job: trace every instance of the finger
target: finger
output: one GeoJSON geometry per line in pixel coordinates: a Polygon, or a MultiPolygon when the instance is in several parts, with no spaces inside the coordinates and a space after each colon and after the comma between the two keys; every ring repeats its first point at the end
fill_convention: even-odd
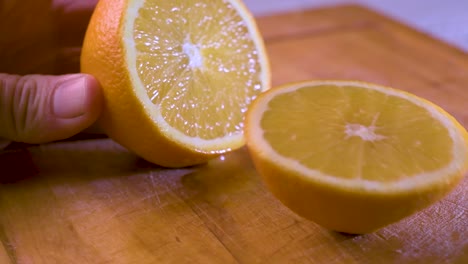
{"type": "Polygon", "coordinates": [[[57,37],[58,45],[56,63],[55,74],[61,74],[81,71],[80,70],[79,63],[81,51],[81,48],[86,30],[97,0],[85,0],[79,1],[59,0],[55,0],[54,5],[54,10],[57,29],[57,37]]]}
{"type": "Polygon", "coordinates": [[[54,0],[54,9],[55,17],[57,24],[59,47],[80,47],[82,43],[87,27],[95,6],[97,4],[97,0],[84,0],[80,1],[58,0],[54,0]]]}
{"type": "Polygon", "coordinates": [[[27,143],[43,143],[67,138],[83,130],[95,122],[101,112],[103,100],[100,88],[97,81],[91,75],[79,74],[56,76],[34,75],[21,76],[0,74],[0,138],[27,143]]]}
{"type": "Polygon", "coordinates": [[[81,47],[64,47],[56,50],[56,57],[54,70],[54,74],[63,74],[80,72],[80,63],[81,47]]]}

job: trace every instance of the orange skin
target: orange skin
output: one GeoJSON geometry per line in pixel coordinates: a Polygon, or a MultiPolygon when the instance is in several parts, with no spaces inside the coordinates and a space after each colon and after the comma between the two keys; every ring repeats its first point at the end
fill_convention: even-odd
{"type": "Polygon", "coordinates": [[[79,60],[84,34],[93,10],[98,0],[11,0],[0,2],[0,73],[5,73],[22,75],[29,74],[62,74],[79,72],[79,60]]]}

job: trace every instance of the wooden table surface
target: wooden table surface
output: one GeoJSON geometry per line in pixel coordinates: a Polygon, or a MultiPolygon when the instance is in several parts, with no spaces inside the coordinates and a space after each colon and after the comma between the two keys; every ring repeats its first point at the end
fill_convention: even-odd
{"type": "MultiPolygon", "coordinates": [[[[107,138],[80,138],[39,146],[23,146],[7,149],[0,154],[1,178],[4,183],[0,185],[0,263],[31,263],[35,264],[72,263],[375,263],[468,263],[468,182],[467,178],[446,198],[421,212],[371,234],[352,236],[329,231],[292,213],[268,192],[253,168],[245,148],[211,161],[206,165],[181,169],[165,169],[145,162],[107,138]]],[[[358,79],[388,85],[415,93],[440,105],[468,128],[468,55],[456,49],[370,11],[357,6],[343,6],[258,18],[258,22],[265,39],[271,60],[274,85],[304,79],[358,79]]]]}

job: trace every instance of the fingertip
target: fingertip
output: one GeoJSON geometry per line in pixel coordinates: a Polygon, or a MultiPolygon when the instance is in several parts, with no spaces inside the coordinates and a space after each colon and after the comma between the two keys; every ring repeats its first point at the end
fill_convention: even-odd
{"type": "Polygon", "coordinates": [[[102,111],[103,97],[99,83],[93,76],[86,74],[76,74],[68,76],[64,81],[58,83],[53,94],[52,101],[52,115],[61,123],[71,123],[76,125],[78,129],[83,129],[89,126],[96,121],[102,111]]]}
{"type": "Polygon", "coordinates": [[[48,136],[54,140],[59,140],[68,138],[82,132],[96,123],[103,109],[103,95],[100,84],[92,75],[86,74],[75,74],[67,76],[63,83],[58,84],[52,102],[53,107],[51,120],[45,123],[49,128],[50,132],[48,136]]]}
{"type": "Polygon", "coordinates": [[[91,75],[87,74],[83,74],[84,82],[84,88],[86,95],[85,103],[89,118],[91,122],[89,125],[93,124],[98,118],[102,112],[104,103],[102,90],[100,85],[98,81],[91,75]]]}

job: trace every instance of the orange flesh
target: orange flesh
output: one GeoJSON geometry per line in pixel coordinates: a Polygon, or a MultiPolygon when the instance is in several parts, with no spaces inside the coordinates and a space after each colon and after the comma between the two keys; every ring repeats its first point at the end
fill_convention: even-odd
{"type": "Polygon", "coordinates": [[[134,39],[137,51],[137,72],[145,87],[148,97],[160,111],[167,123],[190,137],[197,137],[208,140],[237,133],[243,129],[243,117],[248,105],[262,89],[261,76],[261,67],[255,45],[242,18],[237,15],[234,7],[220,0],[198,0],[196,4],[191,1],[156,1],[146,0],[134,24],[134,39]],[[203,14],[213,14],[207,17],[203,14]],[[206,9],[212,9],[209,13],[206,9]]]}
{"type": "Polygon", "coordinates": [[[453,144],[446,128],[434,119],[427,110],[402,98],[359,87],[323,85],[312,89],[305,87],[292,92],[278,95],[270,101],[269,108],[263,115],[261,125],[264,130],[264,137],[279,155],[299,161],[303,165],[311,169],[318,170],[325,174],[343,178],[383,182],[391,182],[444,167],[451,162],[453,144]],[[411,113],[412,119],[407,121],[406,113],[411,113]],[[424,129],[431,126],[430,130],[424,129]]]}

